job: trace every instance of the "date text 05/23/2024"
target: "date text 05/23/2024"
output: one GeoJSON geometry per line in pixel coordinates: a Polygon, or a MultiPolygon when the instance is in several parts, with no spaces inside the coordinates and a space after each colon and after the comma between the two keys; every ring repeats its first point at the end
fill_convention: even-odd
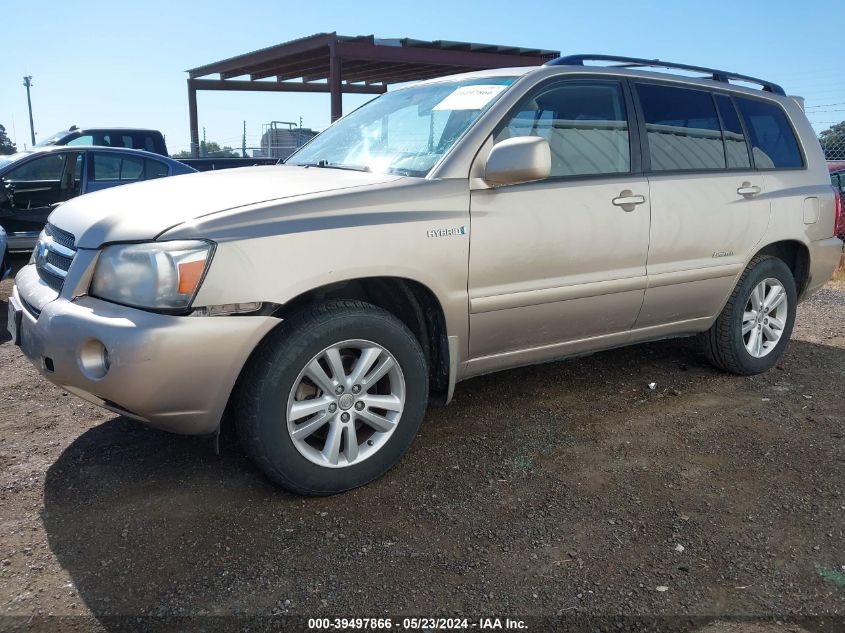
{"type": "Polygon", "coordinates": [[[465,630],[469,629],[484,630],[527,630],[527,625],[523,620],[510,618],[486,617],[475,619],[463,618],[407,617],[400,619],[386,618],[308,618],[308,630],[390,630],[394,629],[403,630],[465,630]]]}

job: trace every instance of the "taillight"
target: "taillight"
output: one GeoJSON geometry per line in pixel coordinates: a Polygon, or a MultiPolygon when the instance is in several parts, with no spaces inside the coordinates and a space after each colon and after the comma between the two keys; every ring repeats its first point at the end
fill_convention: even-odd
{"type": "Polygon", "coordinates": [[[834,235],[841,233],[845,230],[845,226],[842,225],[843,221],[842,214],[842,194],[837,187],[833,187],[835,199],[834,226],[834,235]]]}

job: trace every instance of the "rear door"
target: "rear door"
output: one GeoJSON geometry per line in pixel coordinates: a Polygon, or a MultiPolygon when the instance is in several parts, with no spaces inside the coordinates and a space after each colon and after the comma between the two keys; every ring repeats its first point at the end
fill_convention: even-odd
{"type": "Polygon", "coordinates": [[[648,288],[636,328],[644,328],[710,317],[718,313],[732,289],[736,277],[764,234],[769,222],[770,204],[764,196],[765,183],[759,172],[753,170],[744,128],[731,95],[664,83],[636,81],[634,85],[642,120],[643,162],[648,172],[652,204],[652,218],[648,259],[648,288]]]}
{"type": "MultiPolygon", "coordinates": [[[[643,302],[649,232],[648,183],[640,172],[636,152],[632,158],[631,100],[623,81],[602,79],[561,79],[533,90],[494,133],[494,143],[516,136],[540,136],[549,141],[552,157],[551,177],[543,181],[471,191],[471,246],[469,276],[470,312],[470,353],[473,358],[502,356],[499,366],[559,356],[564,342],[629,331],[643,302]]],[[[490,359],[492,369],[498,361],[490,359]]]]}

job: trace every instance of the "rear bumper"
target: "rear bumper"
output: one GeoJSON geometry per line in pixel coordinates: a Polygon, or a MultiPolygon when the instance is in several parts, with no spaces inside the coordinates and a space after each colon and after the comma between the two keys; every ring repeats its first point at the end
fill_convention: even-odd
{"type": "Polygon", "coordinates": [[[829,281],[831,277],[839,265],[843,250],[843,242],[835,237],[810,242],[810,268],[807,286],[801,298],[802,300],[807,298],[829,281]]]}
{"type": "Polygon", "coordinates": [[[160,315],[117,305],[87,296],[70,300],[60,297],[44,305],[39,315],[22,300],[17,285],[10,299],[15,308],[22,309],[19,339],[22,351],[45,377],[78,396],[161,429],[184,434],[209,434],[216,431],[236,380],[249,355],[266,333],[279,323],[278,319],[260,316],[200,317],[160,315]],[[96,350],[99,343],[107,350],[109,363],[103,376],[91,370],[92,341],[96,350]]]}

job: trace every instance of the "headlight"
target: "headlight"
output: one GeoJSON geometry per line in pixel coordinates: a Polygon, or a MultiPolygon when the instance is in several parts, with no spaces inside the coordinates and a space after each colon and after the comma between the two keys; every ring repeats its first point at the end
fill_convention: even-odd
{"type": "Polygon", "coordinates": [[[119,244],[105,247],[99,256],[90,288],[90,294],[105,300],[132,306],[157,310],[184,310],[191,304],[210,261],[214,244],[202,241],[171,241],[134,244],[119,244]]]}

